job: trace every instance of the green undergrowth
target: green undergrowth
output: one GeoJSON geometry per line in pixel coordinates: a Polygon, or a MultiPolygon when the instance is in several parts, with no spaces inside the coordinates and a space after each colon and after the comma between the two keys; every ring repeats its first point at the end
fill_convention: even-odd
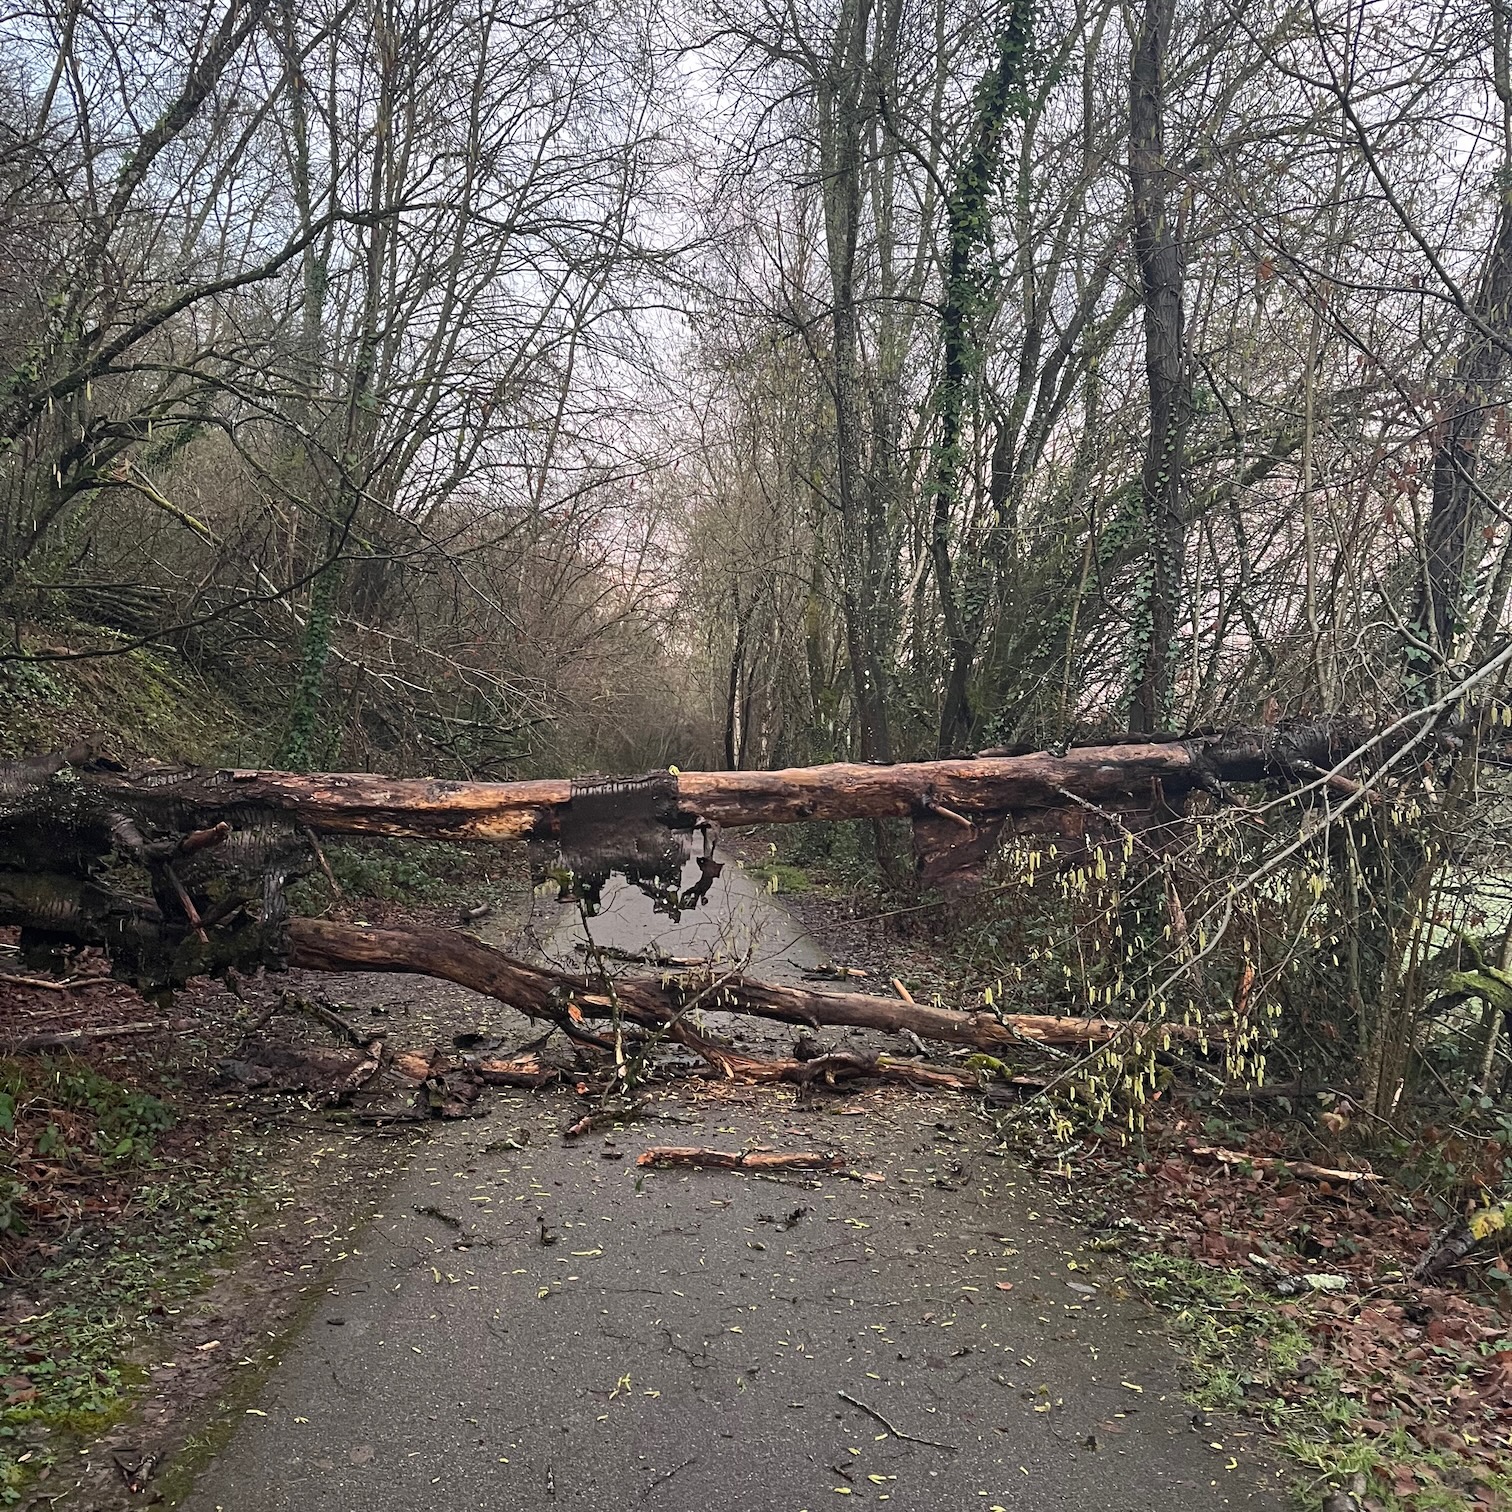
{"type": "MultiPolygon", "coordinates": [[[[34,1259],[21,1271],[0,1277],[0,1506],[15,1504],[59,1459],[121,1418],[147,1375],[132,1355],[203,1287],[243,1237],[259,1187],[260,1165],[249,1147],[229,1160],[200,1148],[188,1157],[159,1157],[153,1147],[172,1121],[172,1110],[162,1100],[65,1058],[40,1062],[0,1061],[0,1121],[7,1129],[5,1165],[0,1166],[0,1203],[8,1177],[13,1199],[19,1193],[18,1163],[96,1179],[69,1185],[69,1194],[93,1190],[121,1207],[108,1221],[77,1221],[54,1237],[34,1221],[34,1259]]],[[[23,1229],[13,1205],[13,1239],[23,1229]]],[[[46,1194],[33,1174],[31,1192],[46,1194]]]]}
{"type": "MultiPolygon", "coordinates": [[[[256,741],[245,736],[247,718],[245,712],[167,648],[141,647],[111,655],[0,664],[0,759],[62,749],[95,736],[115,755],[147,754],[158,760],[194,763],[239,762],[256,758],[256,741]]],[[[24,648],[35,653],[67,652],[71,645],[37,642],[24,648]]],[[[80,640],[98,641],[93,631],[80,640]]]]}
{"type": "Polygon", "coordinates": [[[21,1284],[50,1300],[40,1311],[21,1316],[0,1333],[0,1375],[8,1395],[0,1412],[0,1506],[18,1501],[26,1484],[82,1440],[94,1437],[124,1416],[147,1373],[130,1355],[207,1284],[212,1269],[238,1244],[245,1230],[250,1199],[244,1171],[237,1180],[224,1171],[190,1178],[165,1166],[156,1182],[137,1193],[134,1217],[115,1230],[83,1237],[66,1254],[21,1284]]]}
{"type": "Polygon", "coordinates": [[[873,891],[883,886],[877,853],[877,838],[873,825],[856,820],[764,826],[751,833],[751,847],[756,856],[746,867],[756,879],[777,893],[821,892],[839,894],[860,890],[873,891]]]}
{"type": "MultiPolygon", "coordinates": [[[[1352,1490],[1382,1512],[1473,1512],[1476,1503],[1444,1483],[1459,1469],[1451,1455],[1426,1449],[1401,1427],[1379,1437],[1367,1437],[1357,1429],[1364,1412],[1340,1372],[1315,1360],[1316,1345],[1296,1321],[1281,1311],[1274,1299],[1239,1275],[1153,1250],[1128,1257],[1130,1278],[1145,1296],[1165,1310],[1189,1361],[1188,1396],[1205,1410],[1260,1418],[1301,1468],[1292,1487],[1297,1506],[1315,1511],[1333,1489],[1352,1490]],[[1424,1484],[1407,1496],[1397,1495],[1392,1472],[1402,1467],[1420,1470],[1424,1484]]],[[[1512,1473],[1493,1477],[1492,1490],[1512,1507],[1512,1473]]]]}
{"type": "Polygon", "coordinates": [[[799,866],[774,859],[763,858],[747,865],[746,870],[751,877],[773,894],[798,894],[810,891],[814,885],[805,869],[799,866]]]}
{"type": "MultiPolygon", "coordinates": [[[[366,901],[436,908],[472,906],[485,903],[497,910],[529,890],[520,847],[376,838],[325,842],[324,855],[347,903],[366,901]]],[[[291,905],[299,912],[316,914],[338,901],[327,877],[315,869],[290,890],[291,905]]]]}

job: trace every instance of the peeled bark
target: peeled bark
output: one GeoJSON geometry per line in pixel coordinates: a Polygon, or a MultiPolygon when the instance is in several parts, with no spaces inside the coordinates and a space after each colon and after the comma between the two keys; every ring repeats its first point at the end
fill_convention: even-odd
{"type": "MultiPolygon", "coordinates": [[[[1296,778],[1301,763],[1330,766],[1364,734],[1358,723],[1341,718],[1258,729],[1073,747],[1058,755],[1046,751],[890,764],[842,763],[768,771],[662,772],[627,778],[544,779],[497,783],[351,774],[153,769],[137,774],[87,767],[73,771],[71,782],[101,799],[199,828],[262,810],[319,832],[465,841],[505,841],[556,837],[587,808],[647,820],[672,830],[688,831],[708,822],[722,826],[924,816],[948,809],[969,821],[1063,810],[1080,801],[1111,806],[1148,805],[1155,783],[1173,809],[1194,789],[1213,791],[1224,783],[1296,778]]],[[[0,800],[34,779],[40,785],[70,764],[59,756],[0,767],[0,800]]]]}

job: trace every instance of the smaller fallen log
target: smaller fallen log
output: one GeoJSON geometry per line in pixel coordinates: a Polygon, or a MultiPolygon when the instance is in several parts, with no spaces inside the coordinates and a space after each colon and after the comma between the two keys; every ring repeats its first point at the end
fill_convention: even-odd
{"type": "MultiPolygon", "coordinates": [[[[720,1046],[679,1025],[674,1033],[678,1041],[703,1057],[722,1077],[733,1081],[755,1083],[789,1083],[804,1086],[820,1083],[832,1087],[850,1081],[871,1080],[900,1084],[922,1090],[982,1091],[985,1079],[977,1072],[956,1070],[889,1058],[885,1055],[850,1052],[831,1052],[805,1060],[755,1057],[720,1046]]],[[[1016,1076],[1007,1078],[1008,1084],[1039,1091],[1045,1083],[1039,1078],[1016,1076]]]]}
{"type": "Polygon", "coordinates": [[[746,1014],[810,1028],[822,1025],[866,1028],[896,1035],[906,1030],[922,1038],[998,1053],[1029,1041],[1048,1045],[1085,1048],[1146,1037],[1195,1043],[1203,1032],[1192,1026],[1111,1019],[964,1011],[856,993],[826,992],[738,977],[629,977],[616,980],[612,999],[601,985],[568,973],[532,966],[459,931],[398,926],[379,929],[315,919],[291,919],[288,925],[289,965],[313,970],[410,972],[443,978],[508,1004],[532,1017],[578,1027],[568,1014],[569,1004],[584,1018],[620,1018],[655,1032],[686,1013],[691,1000],[704,1010],[746,1014]]]}
{"type": "Polygon", "coordinates": [[[192,1019],[160,1019],[58,1031],[41,1031],[13,1040],[0,1042],[0,1054],[10,1055],[56,1049],[64,1049],[89,1043],[96,1040],[196,1027],[197,1021],[192,1019]]]}
{"type": "Polygon", "coordinates": [[[1195,1158],[1213,1161],[1231,1168],[1247,1167],[1270,1174],[1289,1175],[1303,1179],[1332,1184],[1362,1187],[1378,1183],[1380,1179],[1374,1172],[1324,1167],[1306,1161],[1260,1156],[1213,1146],[1198,1146],[1188,1151],[1195,1158]]]}
{"type": "Polygon", "coordinates": [[[845,1168],[845,1161],[838,1153],[822,1154],[814,1152],[779,1152],[751,1150],[730,1152],[698,1147],[650,1147],[637,1157],[637,1166],[681,1166],[699,1169],[769,1171],[804,1170],[838,1171],[845,1168]]]}

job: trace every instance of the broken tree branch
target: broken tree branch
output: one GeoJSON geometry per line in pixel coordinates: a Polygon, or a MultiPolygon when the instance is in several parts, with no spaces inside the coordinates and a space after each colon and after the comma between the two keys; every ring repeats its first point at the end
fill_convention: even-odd
{"type": "Polygon", "coordinates": [[[1199,1146],[1191,1149],[1189,1153],[1195,1158],[1214,1161],[1231,1168],[1249,1168],[1270,1174],[1289,1175],[1304,1179],[1338,1185],[1366,1186],[1378,1183],[1380,1179],[1374,1172],[1323,1167],[1306,1161],[1260,1156],[1213,1146],[1199,1146]]]}
{"type": "MultiPolygon", "coordinates": [[[[600,987],[579,977],[528,965],[459,931],[396,926],[379,929],[312,919],[293,919],[288,924],[289,965],[323,971],[402,971],[441,977],[509,1004],[533,1017],[569,1024],[569,1002],[586,1017],[612,1018],[614,1004],[600,987]]],[[[744,1013],[801,1026],[828,1025],[869,1028],[895,1034],[907,1028],[921,1038],[998,1052],[1027,1040],[1051,1045],[1094,1046],[1147,1035],[1194,1041],[1200,1032],[1190,1026],[1021,1014],[972,1013],[862,994],[820,992],[801,987],[730,977],[701,1004],[711,1010],[744,1013]]],[[[695,976],[687,978],[621,978],[613,986],[623,1017],[643,1027],[659,1029],[683,1012],[687,995],[708,988],[695,976]]]]}
{"type": "Polygon", "coordinates": [[[0,1043],[0,1054],[8,1055],[63,1048],[84,1044],[100,1039],[195,1027],[197,1021],[190,1019],[161,1019],[103,1026],[39,1032],[18,1039],[0,1043]]]}
{"type": "Polygon", "coordinates": [[[846,1163],[841,1155],[810,1152],[778,1152],[751,1150],[730,1152],[698,1147],[650,1147],[637,1157],[637,1166],[685,1166],[700,1169],[769,1171],[796,1170],[839,1171],[846,1163]]]}

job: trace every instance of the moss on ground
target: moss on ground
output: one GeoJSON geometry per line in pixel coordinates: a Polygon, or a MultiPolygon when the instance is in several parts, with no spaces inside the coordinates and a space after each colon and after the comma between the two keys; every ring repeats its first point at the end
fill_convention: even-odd
{"type": "MultiPolygon", "coordinates": [[[[66,1173],[76,1168],[129,1180],[130,1198],[124,1212],[109,1225],[87,1223],[68,1229],[48,1245],[48,1259],[21,1275],[0,1279],[0,1308],[8,1317],[0,1332],[0,1505],[11,1505],[76,1444],[97,1436],[125,1414],[147,1375],[130,1353],[205,1285],[208,1271],[239,1243],[259,1192],[260,1165],[245,1147],[236,1157],[158,1158],[153,1152],[158,1136],[172,1124],[172,1109],[158,1097],[112,1080],[77,1060],[0,1061],[0,1130],[5,1134],[3,1168],[16,1189],[21,1166],[66,1173]],[[15,1304],[32,1295],[44,1299],[27,1312],[15,1304]]],[[[16,1203],[9,1216],[17,1233],[24,1221],[16,1203]]],[[[32,1181],[31,1196],[43,1193],[32,1181]]]]}
{"type": "MultiPolygon", "coordinates": [[[[148,754],[160,760],[199,763],[251,759],[257,753],[246,749],[246,715],[166,648],[141,647],[109,656],[0,664],[0,757],[12,757],[59,749],[88,736],[100,736],[124,754],[148,754]]],[[[27,650],[44,653],[68,648],[28,644],[27,650]]]]}

